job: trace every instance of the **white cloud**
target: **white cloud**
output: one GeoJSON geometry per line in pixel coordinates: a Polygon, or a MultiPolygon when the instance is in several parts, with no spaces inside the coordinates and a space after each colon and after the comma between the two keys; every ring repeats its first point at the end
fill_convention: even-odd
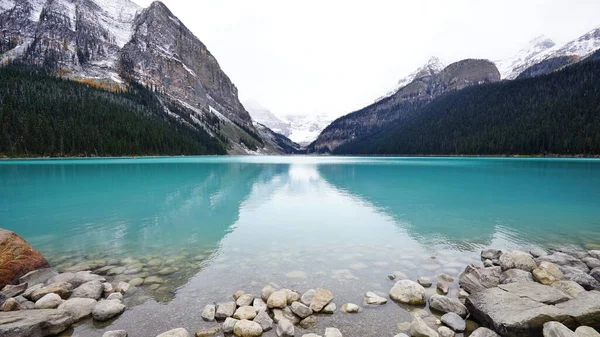
{"type": "MultiPolygon", "coordinates": [[[[241,100],[252,98],[279,115],[327,113],[333,115],[346,114],[367,105],[393,87],[399,78],[409,73],[435,55],[447,63],[466,58],[500,59],[512,55],[531,39],[541,34],[551,37],[558,43],[564,43],[581,35],[599,25],[600,1],[594,0],[424,0],[403,1],[385,0],[354,1],[348,0],[304,0],[300,1],[262,0],[163,0],[165,4],[204,42],[239,89],[241,100]]],[[[143,6],[150,5],[150,0],[133,0],[143,6]]]]}

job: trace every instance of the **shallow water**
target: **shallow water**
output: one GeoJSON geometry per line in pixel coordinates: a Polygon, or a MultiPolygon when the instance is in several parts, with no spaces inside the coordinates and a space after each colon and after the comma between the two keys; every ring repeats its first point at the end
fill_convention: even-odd
{"type": "Polygon", "coordinates": [[[179,158],[0,161],[0,225],[23,236],[61,269],[105,266],[125,267],[132,272],[115,276],[124,280],[158,274],[165,282],[153,288],[142,286],[125,301],[131,309],[106,326],[84,322],[65,335],[98,337],[107,329],[126,329],[132,337],[153,336],[170,328],[184,327],[191,331],[216,325],[199,319],[204,304],[228,300],[236,289],[256,294],[269,282],[301,291],[322,286],[332,290],[338,307],[349,301],[365,308],[358,316],[339,312],[332,316],[320,316],[318,326],[310,330],[322,334],[326,326],[338,326],[345,336],[391,335],[400,332],[396,324],[411,320],[408,311],[422,309],[403,307],[391,302],[379,308],[362,305],[364,291],[388,292],[393,283],[386,277],[392,271],[402,271],[410,277],[434,276],[444,273],[456,277],[466,264],[479,261],[479,250],[488,246],[505,249],[538,247],[547,248],[569,245],[597,249],[600,241],[600,160],[582,159],[262,157],[179,158]]]}

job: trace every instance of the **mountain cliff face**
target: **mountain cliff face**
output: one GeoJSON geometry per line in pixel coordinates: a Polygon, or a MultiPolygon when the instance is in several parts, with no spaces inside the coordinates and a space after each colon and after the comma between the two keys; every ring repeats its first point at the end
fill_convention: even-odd
{"type": "Polygon", "coordinates": [[[433,99],[448,92],[459,90],[474,85],[500,81],[500,73],[494,64],[487,60],[467,59],[451,64],[438,73],[428,71],[422,72],[408,84],[400,89],[394,94],[363,109],[340,118],[331,123],[308,148],[308,152],[324,153],[332,151],[345,143],[366,137],[376,132],[390,123],[408,116],[413,112],[429,103],[433,99]]]}
{"type": "Polygon", "coordinates": [[[281,153],[271,151],[278,146],[269,143],[270,139],[262,139],[251,118],[238,99],[237,88],[221,69],[217,61],[207,48],[165,5],[157,1],[144,10],[129,0],[0,0],[0,28],[3,34],[0,45],[2,63],[7,64],[16,61],[43,68],[59,76],[112,90],[125,89],[128,81],[135,81],[147,86],[160,96],[166,113],[183,121],[191,120],[194,128],[203,129],[225,146],[229,153],[281,153]]]}
{"type": "Polygon", "coordinates": [[[390,91],[384,96],[376,100],[376,102],[391,96],[404,87],[412,82],[418,78],[422,78],[428,76],[432,76],[442,71],[446,66],[440,59],[434,56],[429,59],[427,63],[420,67],[416,70],[405,77],[401,78],[398,82],[395,88],[390,91]]]}

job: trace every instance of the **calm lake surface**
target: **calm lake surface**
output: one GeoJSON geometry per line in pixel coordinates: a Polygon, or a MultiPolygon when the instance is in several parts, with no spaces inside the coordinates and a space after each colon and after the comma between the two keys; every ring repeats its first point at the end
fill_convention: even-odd
{"type": "Polygon", "coordinates": [[[297,328],[297,335],[310,332],[323,333],[325,327],[336,326],[347,336],[389,336],[400,332],[396,324],[410,320],[410,311],[421,309],[401,306],[392,302],[380,307],[363,306],[362,298],[366,291],[388,292],[393,283],[386,276],[397,270],[412,278],[445,274],[457,277],[467,263],[479,262],[479,251],[486,246],[503,249],[553,248],[565,245],[599,249],[600,241],[600,160],[584,159],[437,158],[243,157],[187,157],[183,158],[50,160],[0,161],[0,226],[19,233],[60,269],[138,265],[142,270],[114,276],[125,281],[137,277],[159,276],[165,282],[154,286],[141,286],[125,301],[130,309],[117,319],[101,326],[86,320],[63,336],[101,336],[105,330],[126,329],[132,337],[148,337],[181,326],[192,332],[217,325],[200,320],[200,313],[205,304],[228,300],[237,289],[256,294],[269,282],[303,292],[310,288],[327,287],[333,291],[338,308],[348,301],[365,307],[358,315],[338,313],[320,318],[316,327],[306,331],[297,328]]]}

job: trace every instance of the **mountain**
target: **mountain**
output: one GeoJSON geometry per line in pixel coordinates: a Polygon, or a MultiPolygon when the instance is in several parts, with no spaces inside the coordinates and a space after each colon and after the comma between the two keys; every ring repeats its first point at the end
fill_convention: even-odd
{"type": "Polygon", "coordinates": [[[182,123],[188,120],[192,128],[205,132],[224,146],[231,154],[256,153],[270,153],[277,144],[266,144],[271,140],[261,138],[248,113],[239,101],[237,89],[204,44],[161,2],[156,1],[146,8],[141,8],[129,0],[0,0],[0,24],[3,34],[0,44],[2,64],[17,62],[44,69],[60,77],[115,91],[126,90],[131,83],[140,83],[159,95],[166,115],[177,116],[182,123]]]}
{"type": "Polygon", "coordinates": [[[400,79],[394,89],[391,90],[385,95],[376,100],[376,102],[393,95],[399,90],[412,82],[417,78],[421,78],[427,76],[431,76],[436,74],[440,72],[445,68],[445,64],[438,58],[434,56],[429,59],[427,63],[417,69],[408,75],[400,79]]]}
{"type": "Polygon", "coordinates": [[[278,133],[284,136],[289,137],[291,133],[290,127],[290,123],[281,119],[274,114],[268,109],[264,107],[257,102],[253,100],[247,100],[242,103],[246,109],[250,114],[253,120],[269,128],[273,131],[278,133]]]}
{"type": "Polygon", "coordinates": [[[351,113],[336,120],[324,129],[317,139],[308,148],[308,153],[324,153],[333,151],[338,147],[350,141],[357,141],[381,130],[396,120],[408,118],[417,110],[428,104],[435,98],[446,93],[462,89],[474,85],[500,81],[500,75],[495,65],[487,60],[467,59],[451,64],[438,73],[432,71],[418,72],[411,82],[392,95],[356,112],[351,113]]]}
{"type": "Polygon", "coordinates": [[[287,115],[283,118],[288,122],[290,131],[289,138],[294,141],[304,146],[308,145],[315,140],[320,134],[333,120],[329,115],[323,114],[319,114],[315,115],[287,115]]]}
{"type": "Polygon", "coordinates": [[[350,154],[469,155],[542,155],[546,154],[569,155],[597,155],[600,151],[600,85],[600,61],[590,58],[585,62],[580,62],[553,73],[517,81],[506,81],[481,85],[442,95],[423,107],[415,110],[411,117],[397,120],[377,133],[353,142],[349,142],[335,149],[333,154],[350,154]]]}
{"type": "Polygon", "coordinates": [[[304,153],[302,146],[294,142],[288,138],[281,134],[274,131],[268,127],[258,122],[253,123],[263,139],[269,140],[269,144],[274,144],[275,146],[274,150],[284,153],[291,154],[297,154],[304,153]]]}
{"type": "Polygon", "coordinates": [[[528,78],[544,74],[561,69],[574,63],[578,62],[600,48],[600,26],[575,39],[561,46],[555,44],[552,40],[542,36],[538,37],[531,41],[528,46],[520,51],[514,56],[504,60],[498,61],[496,63],[504,79],[528,78]]]}
{"type": "Polygon", "coordinates": [[[249,112],[255,121],[288,138],[293,142],[305,146],[314,141],[325,127],[331,123],[332,118],[325,114],[311,115],[287,115],[280,118],[259,103],[253,100],[248,100],[243,103],[245,107],[249,112]]]}
{"type": "Polygon", "coordinates": [[[517,78],[522,71],[543,60],[554,51],[558,50],[557,49],[556,43],[552,40],[542,35],[530,41],[527,46],[519,51],[518,53],[511,57],[503,60],[495,61],[497,67],[501,74],[501,78],[511,80],[517,78]]]}

